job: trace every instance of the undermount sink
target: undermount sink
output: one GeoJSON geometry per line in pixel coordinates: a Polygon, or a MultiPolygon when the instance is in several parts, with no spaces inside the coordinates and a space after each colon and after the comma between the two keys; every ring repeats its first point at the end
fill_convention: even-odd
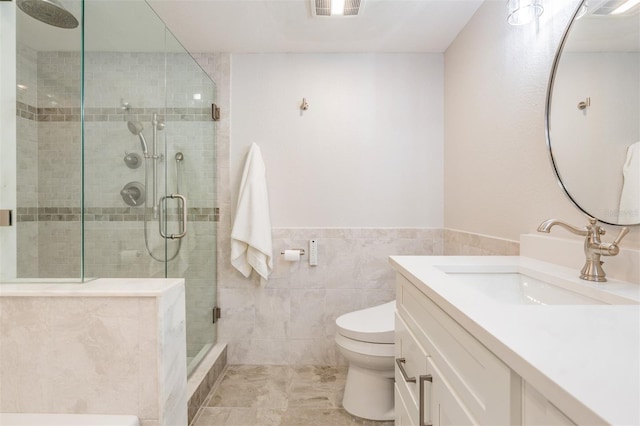
{"type": "Polygon", "coordinates": [[[613,281],[605,283],[593,283],[576,278],[572,279],[541,273],[535,269],[523,270],[528,268],[490,268],[486,271],[479,265],[463,267],[462,265],[450,266],[435,266],[447,274],[450,284],[473,289],[499,303],[518,305],[601,305],[640,304],[640,292],[626,293],[622,295],[614,291],[627,283],[613,281]]]}
{"type": "Polygon", "coordinates": [[[556,286],[544,281],[519,273],[447,273],[455,279],[453,281],[461,285],[472,287],[500,303],[532,305],[587,305],[608,304],[605,302],[556,286]]]}

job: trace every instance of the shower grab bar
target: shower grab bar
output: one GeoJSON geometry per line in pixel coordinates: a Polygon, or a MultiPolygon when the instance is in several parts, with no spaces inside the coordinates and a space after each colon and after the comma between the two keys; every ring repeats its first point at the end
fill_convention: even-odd
{"type": "Polygon", "coordinates": [[[187,204],[186,197],[182,195],[178,194],[170,194],[172,195],[162,196],[158,204],[159,220],[159,232],[162,237],[166,239],[178,239],[182,238],[186,235],[187,231],[187,204]],[[163,210],[163,202],[166,206],[166,200],[167,198],[180,200],[182,207],[182,219],[179,230],[180,232],[177,234],[165,234],[163,227],[163,222],[164,222],[162,214],[163,210]]]}

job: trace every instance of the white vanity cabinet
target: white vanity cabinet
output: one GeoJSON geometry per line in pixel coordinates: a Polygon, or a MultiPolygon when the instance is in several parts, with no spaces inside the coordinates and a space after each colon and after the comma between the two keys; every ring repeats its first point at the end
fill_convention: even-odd
{"type": "Polygon", "coordinates": [[[523,381],[522,417],[522,422],[523,426],[574,426],[577,425],[527,382],[523,381]]]}
{"type": "Polygon", "coordinates": [[[640,285],[612,280],[604,288],[579,280],[574,270],[525,257],[507,256],[391,256],[390,262],[396,271],[396,357],[398,361],[395,374],[397,425],[468,425],[559,426],[608,424],[640,425],[640,382],[630,379],[640,375],[640,285]],[[519,287],[525,300],[501,299],[509,273],[540,280],[548,285],[542,293],[519,287]],[[596,305],[580,300],[575,304],[567,304],[565,298],[553,299],[554,287],[584,295],[609,305],[596,305]],[[547,304],[533,304],[545,296],[547,304]],[[467,279],[478,285],[468,286],[467,279]],[[462,278],[457,274],[474,274],[462,278]],[[505,274],[497,279],[494,274],[505,274]]]}
{"type": "Polygon", "coordinates": [[[396,425],[412,425],[417,426],[430,425],[512,425],[521,423],[521,395],[522,385],[519,376],[513,372],[401,274],[397,274],[396,359],[396,425]]]}

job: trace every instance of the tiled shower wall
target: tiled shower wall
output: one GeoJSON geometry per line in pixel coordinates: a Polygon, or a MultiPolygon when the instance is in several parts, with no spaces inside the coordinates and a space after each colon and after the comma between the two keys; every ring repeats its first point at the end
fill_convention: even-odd
{"type": "MultiPolygon", "coordinates": [[[[86,53],[84,186],[85,202],[85,277],[164,277],[165,265],[150,258],[145,245],[143,207],[130,207],[123,202],[120,191],[126,183],[134,181],[145,183],[144,168],[130,169],[124,164],[124,156],[130,152],[142,154],[138,137],[130,133],[127,127],[127,120],[142,122],[148,145],[152,145],[152,112],[158,112],[166,127],[158,132],[161,147],[167,142],[165,157],[158,167],[160,176],[168,175],[168,181],[160,180],[158,194],[176,192],[176,152],[184,153],[179,191],[188,197],[188,236],[182,241],[179,255],[167,265],[167,276],[187,278],[187,302],[188,352],[192,355],[212,339],[211,309],[215,300],[215,222],[218,218],[215,202],[215,164],[214,127],[209,109],[214,97],[214,88],[188,54],[167,54],[165,77],[165,53],[86,53]]],[[[19,277],[76,278],[80,276],[81,243],[80,214],[82,187],[80,109],[80,56],[74,52],[38,52],[21,45],[18,52],[18,73],[19,83],[17,112],[18,118],[18,267],[19,277]]],[[[163,242],[158,235],[158,224],[156,219],[147,224],[147,244],[157,258],[164,258],[163,242]]],[[[167,249],[169,257],[176,251],[179,242],[169,241],[167,249]]],[[[168,232],[176,232],[175,220],[168,232]]]]}

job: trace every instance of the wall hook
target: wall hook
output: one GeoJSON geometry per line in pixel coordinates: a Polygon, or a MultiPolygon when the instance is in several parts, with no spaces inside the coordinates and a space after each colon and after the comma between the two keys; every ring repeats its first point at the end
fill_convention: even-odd
{"type": "Polygon", "coordinates": [[[302,104],[300,105],[300,109],[303,111],[307,110],[309,107],[309,105],[305,98],[302,99],[302,104]]]}
{"type": "Polygon", "coordinates": [[[579,110],[583,110],[591,106],[590,96],[589,98],[588,96],[585,100],[578,103],[577,107],[579,110]]]}

